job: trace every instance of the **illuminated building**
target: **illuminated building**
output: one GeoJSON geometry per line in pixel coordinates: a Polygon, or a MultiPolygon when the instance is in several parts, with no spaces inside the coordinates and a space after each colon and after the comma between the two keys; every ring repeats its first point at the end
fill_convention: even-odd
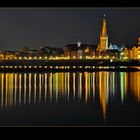
{"type": "Polygon", "coordinates": [[[50,55],[55,57],[58,56],[60,57],[63,56],[64,52],[63,48],[50,48],[50,55]]]}
{"type": "Polygon", "coordinates": [[[45,47],[40,47],[39,50],[45,53],[49,54],[50,52],[50,47],[48,46],[43,46],[45,47]]]}
{"type": "MultiPolygon", "coordinates": [[[[117,45],[109,43],[111,44],[108,46],[108,42],[107,27],[107,23],[105,14],[103,20],[102,29],[100,35],[100,41],[97,48],[96,52],[96,56],[102,59],[109,58],[120,58],[120,52],[124,50],[125,46],[124,48],[124,45],[117,45]]],[[[126,53],[125,51],[124,53],[126,53]]]]}
{"type": "Polygon", "coordinates": [[[120,59],[125,60],[129,59],[130,57],[130,49],[128,48],[124,48],[123,51],[120,52],[120,59]]]}
{"type": "Polygon", "coordinates": [[[140,38],[138,38],[138,44],[132,47],[130,51],[130,59],[140,59],[140,38]]]}
{"type": "Polygon", "coordinates": [[[138,46],[140,46],[140,36],[138,39],[138,46]]]}
{"type": "Polygon", "coordinates": [[[108,40],[107,31],[106,20],[106,16],[104,15],[103,21],[102,30],[100,34],[100,41],[98,46],[97,51],[106,51],[107,48],[108,50],[108,40]]]}
{"type": "Polygon", "coordinates": [[[115,58],[115,59],[119,58],[119,56],[120,52],[117,50],[106,50],[106,56],[104,57],[109,56],[109,58],[115,58]]]}
{"type": "Polygon", "coordinates": [[[125,48],[124,44],[122,45],[118,45],[110,43],[109,48],[106,50],[114,50],[123,51],[125,48]]]}
{"type": "Polygon", "coordinates": [[[77,45],[79,44],[69,44],[65,46],[64,49],[64,57],[70,57],[72,59],[74,57],[77,59],[86,58],[86,56],[94,58],[92,57],[95,57],[95,54],[97,46],[96,45],[86,44],[80,44],[80,46],[77,45]]]}
{"type": "Polygon", "coordinates": [[[138,49],[135,45],[130,51],[130,58],[133,59],[137,59],[138,53],[138,49]]]}
{"type": "Polygon", "coordinates": [[[28,58],[30,56],[34,57],[35,56],[40,56],[42,54],[37,50],[28,50],[27,53],[28,58]]]}

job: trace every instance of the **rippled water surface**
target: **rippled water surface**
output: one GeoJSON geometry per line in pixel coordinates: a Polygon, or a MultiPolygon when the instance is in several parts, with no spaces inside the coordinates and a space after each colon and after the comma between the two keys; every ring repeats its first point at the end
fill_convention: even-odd
{"type": "Polygon", "coordinates": [[[139,106],[140,98],[140,72],[103,72],[69,72],[51,73],[47,72],[41,73],[0,73],[0,125],[24,125],[43,126],[41,125],[50,126],[61,126],[68,125],[83,126],[114,125],[140,125],[140,104],[139,106]]]}

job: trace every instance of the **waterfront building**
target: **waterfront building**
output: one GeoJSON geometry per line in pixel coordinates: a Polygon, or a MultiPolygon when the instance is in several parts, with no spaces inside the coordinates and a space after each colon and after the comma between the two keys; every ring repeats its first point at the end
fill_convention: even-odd
{"type": "Polygon", "coordinates": [[[97,46],[96,45],[88,44],[82,44],[76,43],[78,44],[69,44],[64,47],[64,57],[66,57],[72,59],[78,59],[87,58],[85,59],[95,58],[95,54],[97,46]]]}
{"type": "Polygon", "coordinates": [[[41,51],[35,49],[33,50],[29,50],[26,52],[27,56],[32,56],[32,57],[36,56],[40,56],[42,54],[41,51]]]}
{"type": "MultiPolygon", "coordinates": [[[[124,44],[122,45],[118,45],[110,43],[109,47],[106,51],[107,55],[111,58],[116,58],[114,59],[118,58],[117,59],[121,58],[121,59],[127,56],[123,55],[128,52],[126,52],[124,44]]],[[[127,55],[128,55],[129,54],[127,54],[127,55]]]]}
{"type": "Polygon", "coordinates": [[[107,29],[106,16],[107,15],[104,15],[102,27],[102,30],[100,34],[100,41],[98,46],[97,51],[100,51],[103,52],[101,51],[105,52],[106,50],[107,48],[108,50],[108,40],[107,29]]]}
{"type": "Polygon", "coordinates": [[[124,44],[122,45],[118,45],[110,43],[109,48],[106,50],[114,50],[123,51],[124,47],[125,48],[124,44]]]}
{"type": "Polygon", "coordinates": [[[140,59],[140,38],[138,38],[138,41],[137,45],[135,45],[131,48],[130,53],[130,59],[140,59]]]}
{"type": "Polygon", "coordinates": [[[127,53],[126,50],[124,52],[125,47],[123,43],[123,45],[118,45],[110,43],[110,45],[108,45],[108,41],[107,28],[107,22],[105,14],[103,20],[102,29],[100,35],[100,41],[97,48],[96,53],[96,57],[103,59],[109,58],[113,59],[111,58],[115,59],[119,59],[120,57],[121,52],[126,53],[127,53]]]}
{"type": "Polygon", "coordinates": [[[63,57],[64,52],[63,48],[50,48],[50,50],[49,55],[53,57],[63,57]]]}
{"type": "Polygon", "coordinates": [[[140,36],[138,39],[138,46],[140,46],[140,36]]]}
{"type": "Polygon", "coordinates": [[[126,48],[124,48],[120,53],[120,59],[121,59],[125,60],[130,58],[130,49],[126,48]]]}
{"type": "Polygon", "coordinates": [[[48,46],[42,46],[44,47],[40,47],[39,50],[43,52],[44,53],[45,53],[49,54],[50,52],[50,47],[48,46]]]}

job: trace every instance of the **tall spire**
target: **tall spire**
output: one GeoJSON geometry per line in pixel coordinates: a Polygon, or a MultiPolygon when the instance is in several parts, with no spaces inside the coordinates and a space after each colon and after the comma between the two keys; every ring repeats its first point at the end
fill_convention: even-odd
{"type": "Polygon", "coordinates": [[[104,14],[103,22],[101,35],[102,37],[106,37],[107,35],[106,20],[106,15],[104,14]]]}
{"type": "Polygon", "coordinates": [[[107,28],[106,23],[107,25],[106,20],[106,16],[104,13],[103,22],[102,29],[100,35],[100,40],[97,50],[102,51],[106,51],[107,48],[108,50],[108,41],[107,28]]]}

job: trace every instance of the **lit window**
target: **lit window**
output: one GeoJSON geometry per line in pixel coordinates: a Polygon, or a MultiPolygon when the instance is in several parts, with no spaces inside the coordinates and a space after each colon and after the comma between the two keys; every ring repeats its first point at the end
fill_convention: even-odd
{"type": "Polygon", "coordinates": [[[85,51],[85,53],[88,53],[89,52],[89,48],[88,47],[85,51]]]}

